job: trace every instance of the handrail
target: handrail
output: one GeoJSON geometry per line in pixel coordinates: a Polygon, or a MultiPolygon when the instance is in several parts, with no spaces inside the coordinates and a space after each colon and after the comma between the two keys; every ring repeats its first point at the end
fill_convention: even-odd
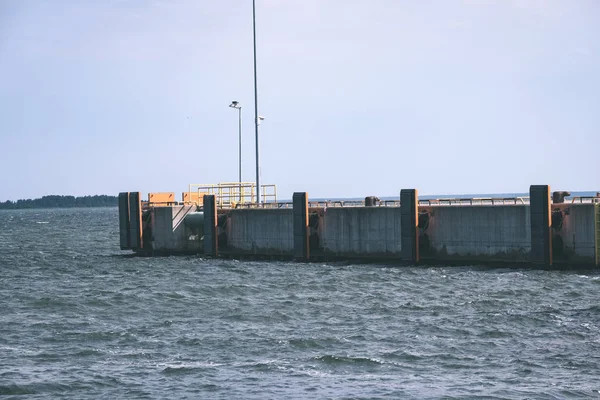
{"type": "Polygon", "coordinates": [[[243,203],[237,204],[231,208],[240,209],[274,209],[289,208],[293,208],[293,202],[266,202],[264,203],[243,203]]]}
{"type": "MultiPolygon", "coordinates": [[[[192,193],[196,195],[198,202],[201,197],[206,194],[216,196],[217,208],[234,208],[239,204],[245,204],[254,202],[257,190],[255,182],[225,182],[216,184],[190,184],[188,188],[189,197],[192,198],[192,193]]],[[[261,185],[260,190],[265,203],[272,203],[277,202],[276,185],[270,184],[265,185],[261,185]]]]}
{"type": "MultiPolygon", "coordinates": [[[[206,194],[215,195],[217,199],[217,208],[292,208],[292,203],[288,201],[278,202],[276,194],[276,184],[261,185],[261,194],[264,201],[258,205],[255,201],[256,187],[255,182],[225,182],[216,184],[190,184],[188,190],[190,200],[180,202],[176,201],[162,202],[141,201],[144,208],[153,206],[202,204],[202,196],[206,194]],[[191,194],[197,196],[192,198],[191,194]]],[[[466,206],[489,205],[527,205],[531,202],[528,196],[520,197],[487,197],[418,199],[419,205],[428,206],[466,206]]],[[[309,208],[348,207],[365,207],[365,200],[318,200],[308,202],[309,208]]],[[[591,204],[600,204],[600,196],[574,196],[569,199],[571,204],[579,203],[591,204]]],[[[400,207],[400,200],[380,200],[371,207],[400,207]]]]}
{"type": "Polygon", "coordinates": [[[572,197],[571,202],[572,203],[576,203],[576,199],[580,203],[600,203],[600,196],[596,195],[597,196],[576,196],[572,197]]]}
{"type": "Polygon", "coordinates": [[[506,205],[529,204],[529,197],[496,197],[498,198],[491,197],[487,198],[484,197],[480,198],[451,198],[429,199],[419,199],[419,205],[438,206],[463,205],[506,205]]]}

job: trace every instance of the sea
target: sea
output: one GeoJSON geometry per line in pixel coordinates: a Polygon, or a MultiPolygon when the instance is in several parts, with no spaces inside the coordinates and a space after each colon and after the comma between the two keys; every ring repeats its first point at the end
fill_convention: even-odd
{"type": "Polygon", "coordinates": [[[208,259],[198,256],[140,258],[119,250],[118,211],[115,207],[82,209],[18,210],[0,211],[0,397],[8,399],[456,399],[563,399],[600,398],[600,270],[543,270],[513,267],[495,268],[472,265],[403,266],[382,264],[267,262],[208,259]]]}

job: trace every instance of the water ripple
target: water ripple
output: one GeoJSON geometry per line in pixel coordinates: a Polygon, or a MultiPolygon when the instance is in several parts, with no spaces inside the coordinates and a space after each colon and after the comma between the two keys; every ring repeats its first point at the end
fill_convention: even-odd
{"type": "Polygon", "coordinates": [[[532,269],[433,266],[429,267],[403,267],[341,263],[246,262],[188,257],[137,258],[124,255],[118,250],[117,209],[90,209],[82,210],[31,210],[0,212],[0,265],[2,272],[0,291],[0,395],[31,398],[354,398],[558,398],[599,398],[600,308],[597,295],[600,279],[598,272],[539,271],[532,269]]]}

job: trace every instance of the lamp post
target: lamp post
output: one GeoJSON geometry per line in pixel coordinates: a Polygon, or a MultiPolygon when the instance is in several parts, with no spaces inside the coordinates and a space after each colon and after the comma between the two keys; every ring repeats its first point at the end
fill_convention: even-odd
{"type": "Polygon", "coordinates": [[[256,40],[256,33],[255,0],[253,0],[252,7],[253,5],[253,31],[254,53],[254,81],[255,123],[255,135],[256,157],[256,182],[257,204],[260,204],[260,197],[259,156],[259,147],[258,128],[259,124],[258,107],[257,82],[256,40]]]}
{"type": "MultiPolygon", "coordinates": [[[[266,118],[263,116],[259,115],[258,118],[257,126],[260,126],[261,122],[266,118]]],[[[258,175],[261,179],[262,177],[262,172],[260,168],[260,165],[257,164],[258,170],[258,175]]],[[[263,194],[263,198],[262,201],[264,202],[266,201],[264,197],[265,197],[265,194],[263,194]]],[[[258,149],[257,150],[258,152],[258,149]]]]}
{"type": "MultiPolygon", "coordinates": [[[[238,131],[239,139],[238,137],[239,157],[239,161],[238,182],[241,183],[242,181],[242,108],[238,101],[234,101],[228,106],[238,110],[238,123],[239,127],[238,131]]],[[[241,199],[241,192],[240,194],[240,201],[241,199]]]]}

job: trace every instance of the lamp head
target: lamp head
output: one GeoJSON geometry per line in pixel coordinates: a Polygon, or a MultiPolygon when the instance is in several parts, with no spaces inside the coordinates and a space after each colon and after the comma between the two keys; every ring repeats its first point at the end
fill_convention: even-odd
{"type": "Polygon", "coordinates": [[[230,105],[229,106],[229,107],[234,108],[239,108],[242,106],[239,106],[239,102],[237,101],[232,101],[230,105]]]}

